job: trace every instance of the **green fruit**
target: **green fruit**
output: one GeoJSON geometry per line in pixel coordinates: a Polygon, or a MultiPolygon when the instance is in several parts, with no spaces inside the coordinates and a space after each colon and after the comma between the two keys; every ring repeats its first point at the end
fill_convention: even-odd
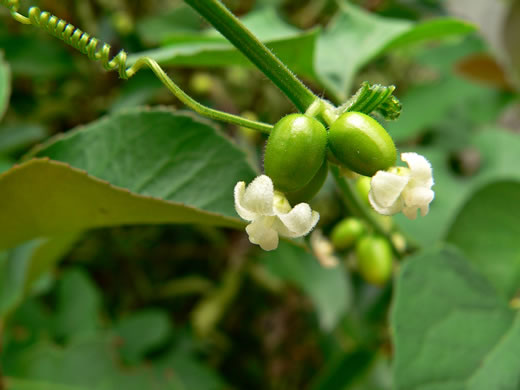
{"type": "Polygon", "coordinates": [[[347,249],[353,245],[365,232],[365,227],[363,223],[357,218],[350,217],[344,219],[336,225],[333,229],[331,233],[331,240],[335,248],[339,250],[343,250],[347,249]]]}
{"type": "Polygon", "coordinates": [[[291,114],[281,119],[273,128],[267,142],[264,158],[264,168],[266,175],[272,179],[276,189],[285,192],[294,192],[300,190],[312,180],[322,165],[325,158],[327,139],[327,132],[324,126],[316,119],[300,114],[291,114]]]}
{"type": "Polygon", "coordinates": [[[329,146],[334,155],[339,161],[350,169],[365,176],[372,176],[379,170],[385,170],[394,165],[396,161],[396,149],[393,140],[382,126],[374,119],[367,115],[357,112],[348,112],[341,115],[331,126],[329,130],[329,146]]]}
{"type": "Polygon", "coordinates": [[[289,192],[285,194],[291,205],[294,206],[300,203],[310,201],[319,191],[322,187],[326,179],[328,172],[328,165],[327,160],[324,160],[319,170],[314,176],[309,183],[299,190],[294,192],[289,192]]]}
{"type": "Polygon", "coordinates": [[[389,243],[385,238],[376,236],[365,236],[358,241],[356,245],[356,254],[358,262],[358,268],[360,275],[368,282],[380,286],[384,285],[391,276],[393,262],[392,258],[393,256],[391,247],[389,243]]]}

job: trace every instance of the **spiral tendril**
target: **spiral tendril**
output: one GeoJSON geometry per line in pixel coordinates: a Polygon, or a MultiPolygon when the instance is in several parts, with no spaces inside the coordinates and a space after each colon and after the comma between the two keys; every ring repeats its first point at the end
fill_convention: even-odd
{"type": "Polygon", "coordinates": [[[161,81],[179,100],[198,113],[209,118],[235,124],[268,133],[273,129],[271,125],[247,119],[242,117],[212,109],[202,105],[193,99],[177,86],[156,61],[148,57],[141,57],[131,66],[127,67],[127,54],[123,49],[111,59],[111,46],[106,43],[100,44],[99,40],[64,20],[57,17],[46,11],[42,11],[37,7],[29,7],[28,16],[19,13],[19,0],[0,0],[0,4],[8,8],[13,18],[23,24],[30,24],[43,30],[74,48],[92,60],[101,62],[102,66],[108,71],[117,70],[119,75],[122,79],[129,79],[140,69],[145,66],[149,67],[161,81]]]}

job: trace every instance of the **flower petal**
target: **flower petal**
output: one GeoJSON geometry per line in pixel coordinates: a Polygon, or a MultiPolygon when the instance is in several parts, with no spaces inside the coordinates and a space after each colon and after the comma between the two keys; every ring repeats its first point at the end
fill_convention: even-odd
{"type": "Polygon", "coordinates": [[[429,188],[434,185],[432,174],[432,169],[431,165],[428,160],[424,157],[416,153],[402,153],[401,156],[402,161],[406,162],[410,169],[413,182],[429,188]]]}
{"type": "MultiPolygon", "coordinates": [[[[277,216],[282,223],[288,230],[290,233],[289,237],[297,237],[306,235],[312,230],[319,220],[319,213],[312,210],[308,204],[304,203],[300,203],[293,208],[289,213],[283,214],[277,214],[277,216]]],[[[288,233],[283,229],[279,229],[280,233],[288,233]]]]}
{"type": "Polygon", "coordinates": [[[416,207],[421,207],[426,206],[430,204],[434,197],[434,193],[431,189],[423,187],[413,187],[411,188],[406,188],[403,192],[403,198],[405,203],[407,207],[415,206],[416,207]]]}
{"type": "Polygon", "coordinates": [[[246,183],[242,181],[237,183],[234,189],[235,208],[240,217],[245,220],[250,221],[254,220],[258,216],[257,213],[253,212],[249,210],[244,207],[243,202],[244,194],[246,190],[246,183]]]}
{"type": "Polygon", "coordinates": [[[402,198],[398,198],[393,204],[388,207],[384,207],[378,204],[374,199],[372,191],[370,191],[368,197],[371,205],[376,212],[383,215],[392,215],[396,214],[402,210],[403,206],[403,202],[402,198]]]}
{"type": "Polygon", "coordinates": [[[273,207],[274,191],[274,187],[271,179],[265,175],[261,175],[254,179],[247,187],[241,202],[241,206],[250,212],[262,215],[270,216],[274,215],[273,207]]]}
{"type": "Polygon", "coordinates": [[[405,206],[402,210],[403,214],[409,219],[411,220],[415,220],[417,216],[417,207],[413,206],[409,207],[405,206]]]}
{"type": "Polygon", "coordinates": [[[248,233],[249,239],[251,243],[259,245],[264,250],[268,251],[276,249],[278,246],[279,241],[278,234],[271,226],[270,220],[274,217],[268,217],[266,218],[260,218],[256,220],[250,224],[246,227],[246,232],[248,233]]]}
{"type": "Polygon", "coordinates": [[[371,203],[375,203],[378,208],[387,209],[392,208],[398,199],[409,180],[409,178],[405,176],[401,176],[394,173],[390,173],[385,171],[379,171],[371,178],[371,188],[370,192],[372,200],[371,203]]]}

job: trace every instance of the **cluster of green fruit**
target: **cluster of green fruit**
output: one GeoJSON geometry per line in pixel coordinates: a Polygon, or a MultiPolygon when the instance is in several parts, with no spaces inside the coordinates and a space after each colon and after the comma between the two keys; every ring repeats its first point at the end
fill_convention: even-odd
{"type": "Polygon", "coordinates": [[[332,162],[365,176],[372,176],[379,170],[384,170],[394,165],[396,161],[396,150],[393,140],[382,126],[374,118],[359,112],[346,112],[337,118],[330,126],[328,130],[318,119],[304,114],[291,114],[281,119],[274,127],[268,139],[264,157],[264,168],[266,175],[270,177],[276,189],[285,193],[291,204],[295,204],[308,201],[317,193],[322,186],[326,178],[328,161],[332,162]]]}
{"type": "Polygon", "coordinates": [[[380,286],[384,285],[391,277],[393,269],[393,255],[391,245],[385,237],[369,233],[363,221],[353,217],[348,217],[336,224],[331,233],[330,237],[335,249],[341,252],[349,252],[355,254],[355,266],[361,277],[369,283],[380,286]]]}

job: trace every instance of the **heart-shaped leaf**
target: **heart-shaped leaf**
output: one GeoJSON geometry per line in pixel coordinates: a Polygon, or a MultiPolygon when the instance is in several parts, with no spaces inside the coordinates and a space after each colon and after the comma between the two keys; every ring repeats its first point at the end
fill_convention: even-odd
{"type": "Polygon", "coordinates": [[[451,249],[440,249],[421,254],[409,259],[403,267],[397,283],[395,302],[392,317],[392,324],[395,346],[394,381],[395,390],[488,390],[492,389],[517,390],[520,379],[520,313],[512,311],[508,303],[472,265],[463,255],[451,249]]]}

